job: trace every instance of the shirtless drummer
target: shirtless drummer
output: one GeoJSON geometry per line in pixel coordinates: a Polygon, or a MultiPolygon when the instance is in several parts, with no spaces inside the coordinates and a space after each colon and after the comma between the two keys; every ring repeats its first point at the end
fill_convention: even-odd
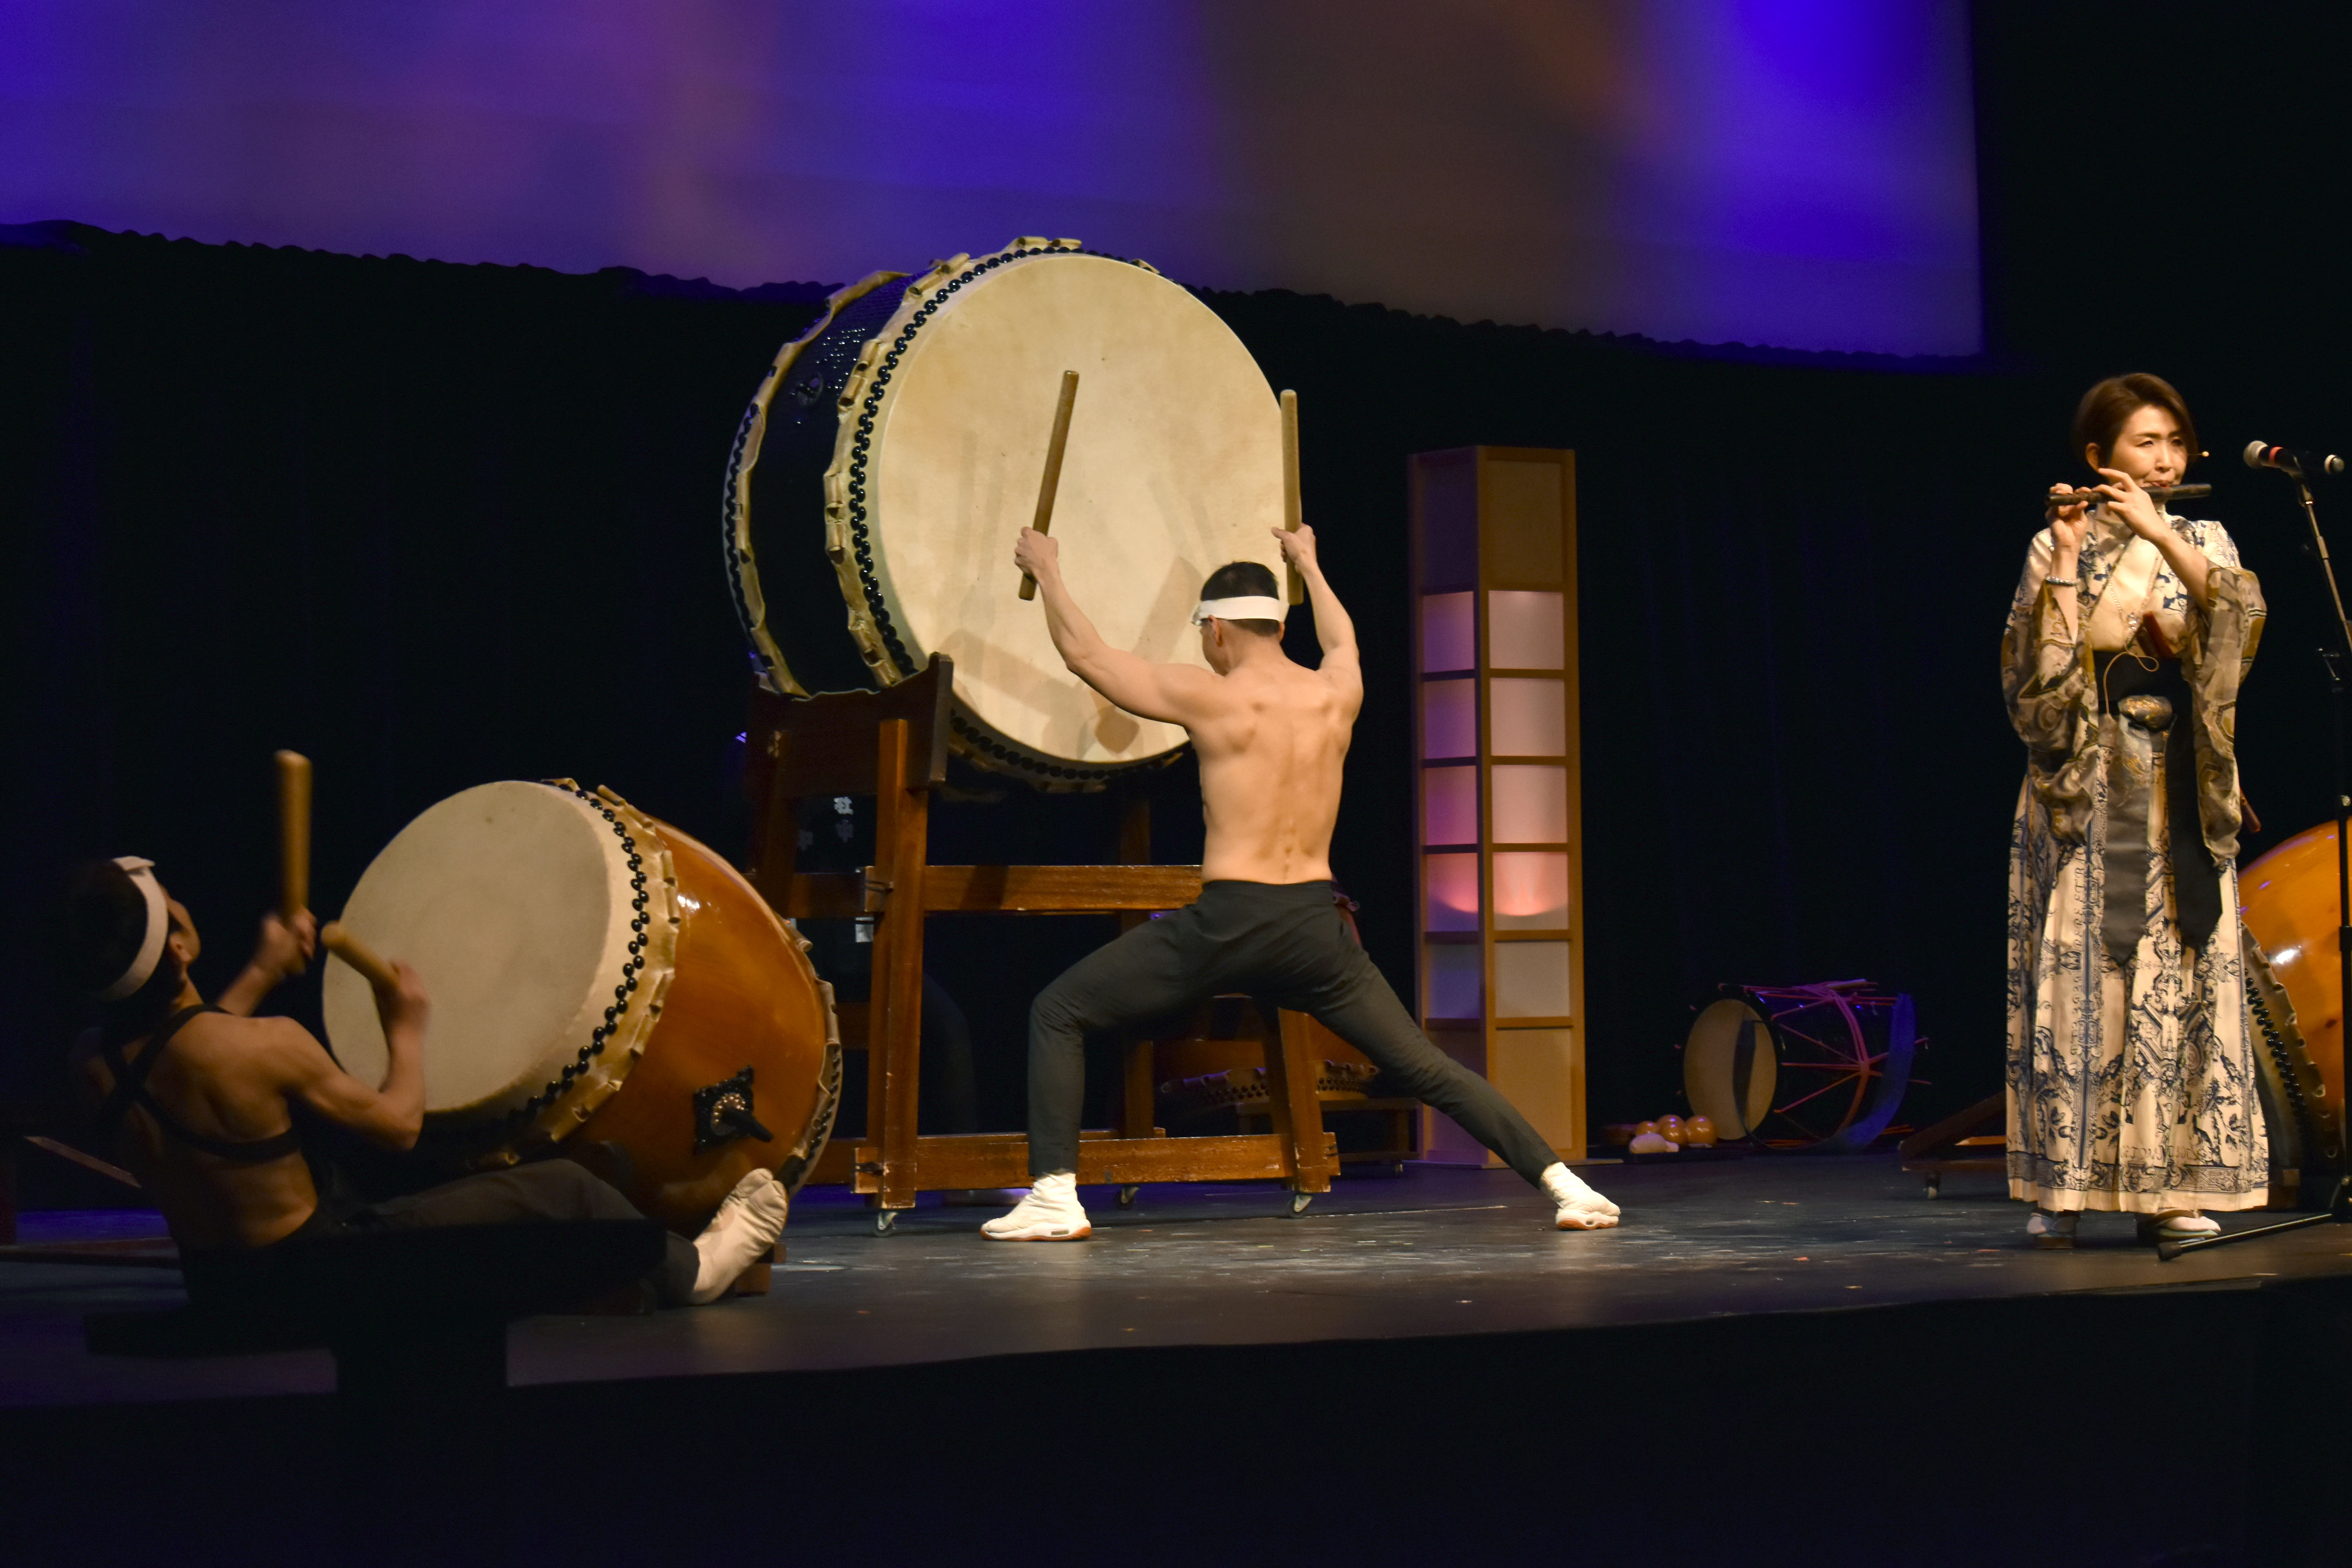
{"type": "MultiPolygon", "coordinates": [[[[425,1096],[423,1055],[431,1003],[415,971],[395,963],[398,985],[379,988],[375,999],[388,1049],[386,1077],[373,1088],[344,1072],[305,1027],[289,1018],[250,1016],[269,992],[315,957],[317,934],[311,915],[265,916],[255,956],[213,1005],[205,1003],[189,975],[202,948],[194,920],[142,858],[86,863],[69,877],[58,921],[63,978],[103,1005],[100,1025],[76,1043],[69,1063],[78,1096],[94,1115],[87,1138],[125,1162],[157,1205],[180,1247],[191,1299],[226,1312],[269,1306],[250,1295],[272,1250],[348,1232],[641,1216],[625,1195],[569,1159],[541,1160],[364,1205],[322,1200],[299,1145],[295,1108],[388,1151],[411,1149],[422,1131],[425,1096]]],[[[718,1300],[751,1262],[767,1256],[787,1216],[786,1194],[769,1172],[756,1169],[741,1181],[698,1238],[666,1235],[666,1258],[645,1280],[663,1307],[718,1300]]]]}
{"type": "Polygon", "coordinates": [[[1244,992],[1314,1016],[1412,1094],[1448,1115],[1554,1202],[1559,1229],[1613,1227],[1620,1209],[1583,1183],[1496,1089],[1432,1046],[1347,929],[1333,900],[1328,853],[1341,795],[1342,766],[1363,694],[1353,626],[1319,569],[1311,529],[1276,533],[1307,589],[1324,656],[1314,671],[1290,661],[1279,643],[1286,609],[1271,572],[1258,563],[1230,563],[1209,577],[1194,616],[1209,669],[1150,662],[1108,645],[1075,603],[1058,570],[1057,542],[1031,529],[1021,532],[1014,560],[1038,584],[1052,638],[1069,669],[1107,699],[1137,716],[1184,726],[1198,754],[1206,826],[1202,897],[1193,905],[1138,927],[1069,969],[1037,998],[1031,1012],[1028,1142],[1034,1189],[1013,1211],[982,1227],[994,1240],[1077,1240],[1091,1234],[1074,1181],[1083,1100],[1083,1037],[1163,1016],[1214,994],[1244,992]]]}

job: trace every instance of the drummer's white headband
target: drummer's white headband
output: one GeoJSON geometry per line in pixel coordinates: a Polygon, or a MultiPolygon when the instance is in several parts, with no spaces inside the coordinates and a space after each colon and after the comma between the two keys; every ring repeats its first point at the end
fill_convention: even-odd
{"type": "Polygon", "coordinates": [[[106,1001],[121,1000],[135,993],[153,976],[168,934],[169,914],[164,893],[152,873],[152,861],[136,857],[119,857],[113,862],[126,871],[143,896],[146,909],[146,929],[138,952],[126,971],[99,994],[106,1001]]]}
{"type": "Polygon", "coordinates": [[[1282,600],[1269,596],[1238,596],[1200,601],[1192,616],[1192,623],[1196,626],[1212,617],[1228,620],[1269,620],[1279,624],[1286,619],[1287,605],[1282,600]]]}

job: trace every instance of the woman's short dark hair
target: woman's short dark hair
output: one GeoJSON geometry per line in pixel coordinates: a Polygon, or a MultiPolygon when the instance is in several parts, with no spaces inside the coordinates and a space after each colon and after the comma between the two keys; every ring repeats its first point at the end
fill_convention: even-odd
{"type": "Polygon", "coordinates": [[[111,860],[92,860],[76,866],[67,874],[59,927],[59,966],[62,979],[76,991],[87,994],[99,993],[123,973],[137,956],[146,934],[148,913],[146,900],[129,873],[111,860]]]}
{"type": "Polygon", "coordinates": [[[2203,455],[2184,398],[2169,383],[2153,374],[2137,373],[2107,378],[2089,388],[2077,406],[2072,429],[2075,452],[2095,446],[2103,458],[2112,458],[2114,446],[2129,418],[2142,407],[2156,406],[2173,416],[2190,459],[2203,455]]]}
{"type": "MultiPolygon", "coordinates": [[[[129,872],[110,859],[81,862],[67,873],[56,930],[58,972],[61,979],[79,996],[93,997],[127,972],[146,939],[148,910],[146,899],[129,872]]],[[[109,1005],[109,1016],[142,1020],[178,995],[182,979],[179,962],[167,945],[148,982],[129,996],[109,1005]]]]}
{"type": "MultiPolygon", "coordinates": [[[[1203,601],[1250,596],[1281,598],[1281,591],[1270,569],[1256,562],[1234,562],[1219,568],[1205,580],[1200,595],[1203,601]]],[[[1283,629],[1281,622],[1270,619],[1229,620],[1229,624],[1265,636],[1279,636],[1283,629]]]]}

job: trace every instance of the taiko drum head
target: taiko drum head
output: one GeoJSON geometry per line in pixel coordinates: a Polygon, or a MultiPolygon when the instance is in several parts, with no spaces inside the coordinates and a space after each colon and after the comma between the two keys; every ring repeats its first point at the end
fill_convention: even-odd
{"type": "Polygon", "coordinates": [[[1181,728],[1125,714],[1069,674],[1051,644],[1040,604],[1020,600],[1012,548],[1034,512],[1063,372],[1080,374],[1051,529],[1075,599],[1111,645],[1154,661],[1202,663],[1189,613],[1208,574],[1234,560],[1282,568],[1274,531],[1284,520],[1279,406],[1261,371],[1231,330],[1188,291],[1139,263],[1082,252],[1074,242],[1025,241],[977,261],[960,257],[914,279],[880,273],[836,294],[818,325],[782,353],[746,417],[730,482],[730,566],[754,660],[772,687],[792,692],[890,685],[919,672],[935,653],[954,659],[957,707],[952,744],[972,760],[1051,787],[1090,787],[1116,772],[1168,759],[1185,741],[1181,728]]]}
{"type": "MultiPolygon", "coordinates": [[[[451,1129],[493,1131],[538,1110],[625,1054],[626,1026],[647,1015],[667,972],[674,931],[667,880],[645,868],[660,858],[657,846],[636,842],[628,821],[577,792],[534,782],[497,782],[470,788],[429,808],[404,827],[368,867],[347,904],[342,921],[374,950],[413,965],[432,998],[424,1053],[427,1114],[451,1129]]],[[[335,963],[324,975],[323,1005],[330,1043],[345,1069],[369,1085],[382,1081],[388,1059],[371,986],[352,969],[335,963]]]]}
{"type": "Polygon", "coordinates": [[[1769,1115],[1777,1082],[1779,1039],[1769,1015],[1743,997],[1727,996],[1708,1004],[1695,1019],[1684,1047],[1685,1088],[1695,1115],[1706,1117],[1722,1138],[1746,1137],[1769,1115]]]}

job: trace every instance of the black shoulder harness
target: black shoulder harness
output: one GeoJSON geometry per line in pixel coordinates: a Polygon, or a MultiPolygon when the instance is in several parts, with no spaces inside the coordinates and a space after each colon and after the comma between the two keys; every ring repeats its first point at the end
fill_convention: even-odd
{"type": "Polygon", "coordinates": [[[165,1133],[200,1151],[236,1163],[258,1165],[300,1152],[300,1140],[296,1128],[263,1140],[230,1141],[190,1130],[164,1110],[145,1089],[147,1077],[178,1032],[200,1014],[223,1012],[218,1006],[204,1005],[183,1009],[168,1018],[135,1060],[127,1059],[121,1046],[110,1038],[102,1043],[101,1052],[115,1078],[114,1086],[90,1125],[89,1135],[99,1148],[107,1147],[132,1106],[145,1110],[165,1133]]]}

